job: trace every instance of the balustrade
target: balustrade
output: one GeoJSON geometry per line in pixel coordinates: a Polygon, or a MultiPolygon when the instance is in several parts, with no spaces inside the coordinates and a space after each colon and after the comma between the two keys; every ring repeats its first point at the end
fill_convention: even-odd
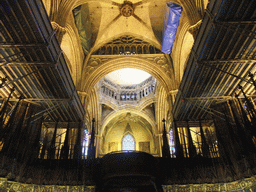
{"type": "Polygon", "coordinates": [[[104,45],[92,54],[95,55],[124,55],[143,54],[154,54],[161,53],[161,51],[154,46],[150,44],[149,43],[131,36],[123,36],[110,42],[104,45]]]}
{"type": "Polygon", "coordinates": [[[107,96],[119,101],[136,101],[141,99],[154,92],[154,90],[156,82],[154,78],[152,77],[150,77],[150,78],[138,85],[124,86],[122,86],[116,85],[111,82],[105,79],[102,81],[101,82],[101,90],[102,96],[107,96]]]}

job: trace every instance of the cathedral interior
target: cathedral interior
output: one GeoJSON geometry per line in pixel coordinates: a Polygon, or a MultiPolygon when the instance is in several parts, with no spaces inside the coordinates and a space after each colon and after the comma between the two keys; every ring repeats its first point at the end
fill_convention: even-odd
{"type": "Polygon", "coordinates": [[[256,192],[256,24],[256,0],[88,0],[0,0],[0,191],[57,191],[114,192],[125,191],[129,192],[146,191],[150,192],[223,191],[256,192]]]}

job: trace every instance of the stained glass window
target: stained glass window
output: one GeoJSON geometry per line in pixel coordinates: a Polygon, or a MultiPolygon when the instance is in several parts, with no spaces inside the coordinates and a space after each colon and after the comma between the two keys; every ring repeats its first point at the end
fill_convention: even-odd
{"type": "Polygon", "coordinates": [[[123,137],[122,144],[122,150],[135,150],[135,141],[132,135],[128,133],[129,134],[127,134],[123,137]]]}
{"type": "Polygon", "coordinates": [[[246,111],[247,109],[247,104],[245,103],[243,103],[243,106],[246,111]]]}
{"type": "Polygon", "coordinates": [[[171,129],[169,133],[169,141],[170,149],[171,157],[175,157],[175,151],[176,153],[174,138],[173,129],[171,129]]]}
{"type": "Polygon", "coordinates": [[[87,129],[85,129],[84,132],[83,144],[82,149],[82,154],[83,156],[87,156],[88,151],[89,139],[89,134],[87,129]]]}

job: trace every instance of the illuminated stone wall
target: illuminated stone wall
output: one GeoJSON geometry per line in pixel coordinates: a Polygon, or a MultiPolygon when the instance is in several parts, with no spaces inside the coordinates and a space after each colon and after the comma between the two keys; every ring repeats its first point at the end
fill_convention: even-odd
{"type": "MultiPolygon", "coordinates": [[[[126,130],[127,122],[123,122],[113,127],[109,130],[105,136],[104,149],[104,153],[108,153],[116,150],[117,151],[123,150],[122,149],[122,139],[125,134],[126,134],[126,130]],[[116,147],[114,146],[112,145],[116,145],[116,147]]],[[[150,152],[151,154],[155,152],[154,150],[155,148],[153,140],[153,137],[149,130],[147,130],[147,127],[144,127],[131,121],[129,121],[129,122],[131,129],[130,133],[134,138],[136,143],[135,146],[135,150],[140,151],[140,149],[139,145],[142,145],[139,143],[145,142],[149,142],[150,144],[150,152]]]]}

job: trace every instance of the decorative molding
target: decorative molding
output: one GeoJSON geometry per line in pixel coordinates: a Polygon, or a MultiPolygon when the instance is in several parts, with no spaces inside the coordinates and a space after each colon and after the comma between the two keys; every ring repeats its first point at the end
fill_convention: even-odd
{"type": "MultiPolygon", "coordinates": [[[[93,52],[93,55],[123,55],[152,54],[156,54],[161,53],[161,50],[154,45],[148,42],[136,37],[128,35],[124,35],[117,38],[103,45],[100,48],[96,48],[97,50],[93,52]]],[[[123,6],[123,11],[129,11],[126,9],[130,6],[127,4],[123,6]]],[[[122,12],[127,15],[128,18],[128,13],[122,12]]]]}
{"type": "Polygon", "coordinates": [[[92,87],[102,78],[108,73],[121,68],[125,66],[130,66],[131,68],[135,68],[143,70],[145,69],[145,71],[151,73],[151,75],[157,79],[165,88],[168,91],[172,90],[175,86],[174,77],[174,73],[171,62],[167,60],[166,55],[162,54],[142,54],[140,55],[91,55],[84,67],[82,77],[82,82],[89,82],[85,84],[82,84],[81,91],[85,91],[90,94],[92,87]]]}
{"type": "Polygon", "coordinates": [[[115,57],[97,57],[94,56],[90,57],[90,58],[88,62],[87,67],[89,66],[90,67],[96,68],[103,64],[112,59],[115,59],[115,57]]]}
{"type": "Polygon", "coordinates": [[[157,56],[154,58],[154,62],[158,65],[163,65],[167,64],[167,59],[163,56],[157,56]]]}
{"type": "Polygon", "coordinates": [[[87,65],[85,69],[86,73],[86,76],[90,75],[94,70],[103,64],[111,59],[114,59],[114,57],[112,58],[107,58],[93,57],[94,56],[90,57],[90,58],[87,65]]]}
{"type": "Polygon", "coordinates": [[[102,65],[107,62],[111,60],[116,60],[117,58],[120,59],[129,57],[141,59],[142,58],[154,63],[158,66],[162,68],[170,77],[171,75],[171,69],[170,65],[167,60],[164,54],[148,54],[147,55],[143,55],[143,58],[142,55],[107,55],[93,55],[91,56],[85,69],[87,75],[90,75],[94,70],[102,65]]]}
{"type": "Polygon", "coordinates": [[[226,191],[238,191],[242,190],[247,191],[255,191],[256,187],[256,176],[252,176],[252,177],[232,182],[226,183],[206,184],[198,184],[178,185],[162,185],[164,192],[177,192],[196,191],[204,192],[213,191],[217,191],[221,192],[226,191]]]}
{"type": "Polygon", "coordinates": [[[28,184],[11,181],[8,181],[7,178],[0,178],[0,191],[24,191],[28,192],[41,191],[49,191],[68,192],[70,191],[75,192],[95,192],[95,186],[83,186],[85,185],[77,186],[69,186],[51,185],[42,185],[28,184]]]}
{"type": "Polygon", "coordinates": [[[170,67],[171,63],[169,63],[165,56],[164,55],[162,56],[156,56],[154,60],[154,61],[156,64],[157,65],[161,67],[169,77],[171,77],[173,73],[172,74],[171,65],[170,67]]]}
{"type": "MultiPolygon", "coordinates": [[[[228,183],[205,184],[199,184],[177,185],[162,185],[164,192],[175,192],[196,191],[206,192],[209,191],[230,191],[247,190],[251,190],[251,191],[255,190],[256,186],[256,176],[252,176],[252,177],[228,183]]],[[[66,192],[70,191],[75,192],[95,192],[95,186],[83,186],[85,185],[77,186],[72,186],[50,185],[44,185],[28,184],[11,181],[8,181],[7,178],[0,178],[0,190],[11,191],[45,191],[55,191],[66,192]]],[[[157,135],[157,136],[161,137],[161,134],[157,135]]]]}

